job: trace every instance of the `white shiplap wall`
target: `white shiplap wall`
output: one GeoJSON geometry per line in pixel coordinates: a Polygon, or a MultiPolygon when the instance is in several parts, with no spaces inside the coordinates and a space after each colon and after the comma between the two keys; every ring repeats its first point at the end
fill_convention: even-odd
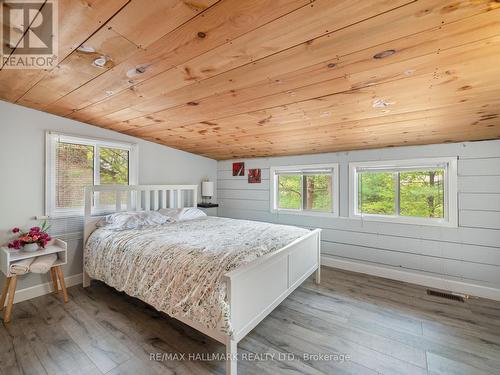
{"type": "Polygon", "coordinates": [[[324,256],[324,263],[339,267],[423,284],[429,286],[492,298],[500,299],[500,140],[476,142],[380,149],[298,156],[233,160],[218,162],[217,192],[220,216],[322,228],[322,252],[324,256]],[[458,182],[459,228],[454,228],[373,222],[348,219],[348,162],[360,161],[441,157],[458,157],[458,182]],[[340,218],[313,217],[285,214],[274,214],[270,212],[270,193],[269,168],[273,166],[335,162],[339,163],[340,218]],[[247,177],[232,177],[231,172],[232,161],[245,161],[245,168],[262,168],[262,184],[248,184],[247,177]]]}

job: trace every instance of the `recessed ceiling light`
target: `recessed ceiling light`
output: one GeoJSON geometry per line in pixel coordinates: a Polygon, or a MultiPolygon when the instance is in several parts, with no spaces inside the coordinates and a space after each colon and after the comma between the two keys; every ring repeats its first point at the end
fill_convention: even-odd
{"type": "Polygon", "coordinates": [[[387,102],[383,99],[380,98],[378,99],[373,100],[372,105],[373,108],[385,108],[389,106],[390,105],[395,104],[392,102],[387,102]]]}
{"type": "Polygon", "coordinates": [[[86,46],[82,45],[77,48],[77,51],[87,53],[92,53],[96,52],[94,48],[90,46],[86,46]]]}
{"type": "Polygon", "coordinates": [[[100,57],[96,59],[93,61],[93,65],[99,67],[104,67],[106,64],[108,60],[109,59],[105,56],[100,56],[100,57]]]}
{"type": "Polygon", "coordinates": [[[374,59],[382,59],[386,57],[388,57],[396,53],[396,50],[392,49],[388,50],[386,50],[378,53],[373,56],[374,59]]]}

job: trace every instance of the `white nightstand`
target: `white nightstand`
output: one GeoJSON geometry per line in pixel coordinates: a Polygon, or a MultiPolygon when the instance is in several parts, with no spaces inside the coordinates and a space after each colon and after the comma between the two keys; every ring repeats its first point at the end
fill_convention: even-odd
{"type": "Polygon", "coordinates": [[[68,302],[68,297],[63,274],[61,266],[67,263],[67,243],[59,239],[52,239],[44,249],[31,252],[24,252],[21,250],[10,249],[6,247],[1,247],[0,252],[0,270],[6,275],[6,281],[0,299],[0,311],[4,308],[6,299],[8,294],[8,301],[3,319],[5,323],[9,323],[12,310],[18,275],[10,273],[11,264],[24,259],[35,258],[44,255],[56,253],[58,258],[50,270],[51,277],[53,284],[55,293],[58,293],[58,279],[63,294],[64,302],[68,302]]]}

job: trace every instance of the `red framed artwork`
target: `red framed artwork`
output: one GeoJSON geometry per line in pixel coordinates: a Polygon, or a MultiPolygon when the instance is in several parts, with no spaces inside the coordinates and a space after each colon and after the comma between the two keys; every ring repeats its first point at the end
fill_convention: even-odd
{"type": "Polygon", "coordinates": [[[243,176],[245,175],[245,171],[244,162],[237,162],[232,164],[232,175],[235,176],[243,176]]]}
{"type": "Polygon", "coordinates": [[[261,169],[249,169],[248,172],[248,183],[261,183],[261,169]]]}

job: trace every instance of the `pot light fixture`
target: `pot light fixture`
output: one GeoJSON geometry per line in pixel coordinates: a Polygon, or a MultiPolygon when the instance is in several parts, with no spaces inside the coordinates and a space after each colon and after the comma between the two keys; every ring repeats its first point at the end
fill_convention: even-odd
{"type": "Polygon", "coordinates": [[[387,102],[383,99],[379,98],[374,100],[373,99],[372,106],[374,108],[385,108],[389,106],[390,105],[395,104],[392,102],[387,102]]]}
{"type": "Polygon", "coordinates": [[[109,59],[105,56],[100,56],[93,61],[93,65],[100,68],[105,67],[106,64],[108,60],[109,59]]]}
{"type": "Polygon", "coordinates": [[[78,53],[79,52],[88,53],[94,53],[96,52],[94,48],[90,46],[86,46],[82,45],[77,48],[78,53]]]}

